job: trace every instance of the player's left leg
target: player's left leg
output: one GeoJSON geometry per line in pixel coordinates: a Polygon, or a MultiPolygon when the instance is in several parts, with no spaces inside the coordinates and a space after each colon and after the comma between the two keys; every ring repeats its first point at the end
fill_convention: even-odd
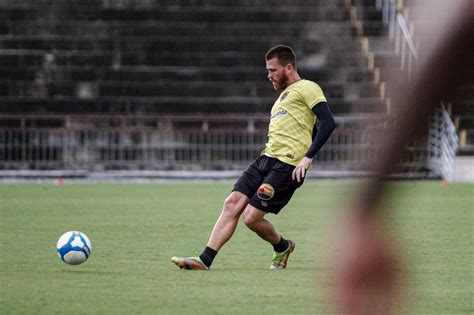
{"type": "Polygon", "coordinates": [[[248,204],[243,213],[244,223],[253,231],[263,239],[272,244],[274,251],[272,262],[269,269],[285,269],[287,265],[288,259],[295,247],[295,241],[284,239],[278,232],[274,225],[268,220],[264,218],[267,213],[256,208],[248,204]]]}
{"type": "Polygon", "coordinates": [[[244,223],[262,238],[272,244],[274,251],[273,259],[271,269],[282,269],[286,268],[288,259],[295,247],[294,241],[284,239],[278,232],[274,225],[264,217],[268,213],[278,214],[288,203],[291,199],[295,191],[303,184],[304,180],[298,183],[292,179],[292,174],[294,166],[284,163],[276,159],[270,158],[268,164],[268,171],[256,193],[251,197],[243,212],[244,223]]]}
{"type": "Polygon", "coordinates": [[[243,220],[247,227],[259,235],[263,239],[268,242],[272,244],[276,244],[280,241],[281,237],[273,224],[268,220],[264,218],[267,213],[256,208],[248,204],[243,213],[243,220]]]}

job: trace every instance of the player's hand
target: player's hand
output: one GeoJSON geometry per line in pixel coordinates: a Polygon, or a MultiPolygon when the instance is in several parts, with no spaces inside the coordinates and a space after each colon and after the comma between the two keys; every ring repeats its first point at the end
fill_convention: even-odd
{"type": "Polygon", "coordinates": [[[292,179],[294,180],[296,179],[298,183],[304,178],[307,168],[308,168],[312,161],[313,160],[307,157],[303,157],[303,158],[298,164],[295,168],[292,173],[292,179]]]}

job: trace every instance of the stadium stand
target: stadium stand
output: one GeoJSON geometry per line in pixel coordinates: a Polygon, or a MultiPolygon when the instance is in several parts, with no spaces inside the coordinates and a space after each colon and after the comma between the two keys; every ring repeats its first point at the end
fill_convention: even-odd
{"type": "Polygon", "coordinates": [[[3,34],[0,41],[2,66],[0,76],[5,97],[0,108],[1,112],[116,113],[267,113],[274,96],[266,81],[263,54],[273,44],[290,43],[302,58],[299,62],[303,75],[320,83],[331,99],[332,110],[337,114],[383,112],[369,73],[366,69],[366,58],[360,52],[358,41],[351,37],[351,26],[347,21],[347,10],[337,1],[321,1],[273,2],[263,1],[249,7],[246,1],[180,1],[176,2],[130,1],[75,1],[66,3],[59,1],[12,2],[2,10],[3,34]],[[103,105],[125,103],[126,106],[103,105]]]}
{"type": "MultiPolygon", "coordinates": [[[[0,0],[0,125],[2,129],[0,159],[5,161],[3,168],[168,168],[186,162],[205,168],[232,168],[228,161],[245,163],[258,152],[265,140],[265,126],[270,108],[276,96],[266,78],[263,55],[271,46],[281,43],[291,45],[297,53],[299,70],[303,77],[316,81],[321,85],[340,126],[318,159],[332,167],[354,169],[369,157],[374,158],[372,133],[389,121],[391,98],[402,89],[400,82],[391,82],[389,74],[408,77],[410,73],[400,67],[400,55],[389,36],[389,28],[384,21],[385,11],[377,6],[378,0],[284,0],[163,0],[74,0],[66,2],[58,0],[0,0]],[[241,133],[209,136],[209,131],[230,128],[241,133]],[[210,146],[232,151],[209,154],[210,146]],[[173,140],[163,140],[163,132],[175,132],[173,140]],[[30,149],[31,143],[50,143],[42,148],[30,149]],[[199,151],[185,151],[185,143],[199,151]],[[196,143],[192,139],[197,133],[203,140],[196,143]],[[152,152],[145,152],[143,148],[153,148],[152,152]],[[208,161],[219,161],[220,167],[208,161]]],[[[409,158],[411,162],[419,160],[423,155],[409,158]]]]}
{"type": "Polygon", "coordinates": [[[292,45],[301,57],[300,67],[305,77],[318,81],[329,95],[333,111],[337,114],[356,112],[378,112],[383,111],[365,64],[367,59],[359,51],[359,42],[351,37],[351,28],[347,21],[347,12],[341,4],[333,1],[300,1],[290,6],[268,6],[268,1],[252,6],[246,6],[245,1],[204,1],[205,5],[198,5],[192,1],[170,2],[123,1],[119,3],[102,1],[75,2],[73,7],[60,1],[40,2],[24,6],[16,2],[2,11],[3,35],[0,41],[2,67],[0,71],[3,91],[8,91],[0,111],[5,112],[108,113],[196,113],[224,112],[267,113],[274,96],[265,79],[263,54],[272,45],[283,42],[292,45]],[[106,103],[120,104],[126,101],[127,107],[111,106],[108,112],[106,103]]]}
{"type": "MultiPolygon", "coordinates": [[[[77,161],[90,150],[83,148],[81,153],[74,151],[75,144],[103,145],[108,142],[110,148],[120,148],[114,153],[89,153],[95,163],[108,158],[130,164],[131,160],[144,158],[137,153],[144,144],[145,135],[135,136],[128,134],[124,127],[167,129],[195,125],[200,133],[225,125],[237,129],[244,125],[244,133],[237,138],[254,137],[255,130],[260,131],[255,142],[247,143],[252,154],[239,154],[232,148],[241,160],[253,157],[264,142],[262,115],[267,119],[270,107],[276,95],[266,79],[264,53],[273,45],[283,43],[291,45],[300,57],[299,66],[304,77],[317,81],[325,90],[334,113],[340,116],[356,113],[356,117],[339,119],[342,127],[360,119],[360,114],[384,114],[386,109],[381,102],[364,54],[360,50],[360,43],[356,38],[343,1],[322,0],[316,1],[183,1],[93,1],[5,1],[1,2],[0,69],[0,109],[3,127],[37,128],[41,127],[78,128],[79,135],[63,136],[58,140],[44,134],[45,140],[37,140],[34,129],[22,134],[3,134],[3,143],[18,142],[41,142],[54,143],[47,152],[19,148],[1,151],[9,163],[25,159],[20,168],[45,155],[41,160],[50,166],[61,160],[77,161]],[[118,144],[97,135],[91,136],[84,131],[95,126],[109,128],[109,138],[120,138],[118,144]],[[223,120],[222,115],[232,115],[233,119],[223,120]]],[[[172,165],[174,157],[164,158],[162,153],[152,152],[153,159],[172,165]]],[[[349,129],[340,133],[341,141],[353,142],[356,137],[349,129]]],[[[235,146],[226,139],[224,143],[204,144],[202,151],[208,151],[208,145],[235,146]]],[[[205,155],[191,163],[199,163],[213,158],[205,155]]],[[[177,154],[199,156],[196,152],[177,154]]],[[[184,146],[175,140],[174,148],[184,146]]]]}

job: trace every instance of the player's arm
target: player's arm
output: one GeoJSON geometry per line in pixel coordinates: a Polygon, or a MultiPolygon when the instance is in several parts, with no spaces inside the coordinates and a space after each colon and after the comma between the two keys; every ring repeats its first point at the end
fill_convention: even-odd
{"type": "Polygon", "coordinates": [[[313,107],[312,110],[318,119],[319,123],[319,126],[315,125],[313,132],[313,141],[305,156],[311,159],[319,152],[322,147],[327,141],[329,137],[334,130],[337,126],[335,122],[334,118],[327,103],[325,102],[321,102],[313,107]]]}
{"type": "Polygon", "coordinates": [[[321,102],[311,108],[313,112],[319,120],[319,126],[315,126],[313,130],[313,141],[305,156],[295,168],[292,174],[292,178],[300,182],[305,175],[306,170],[310,164],[312,159],[319,151],[326,142],[331,134],[337,126],[327,103],[328,102],[321,102]]]}

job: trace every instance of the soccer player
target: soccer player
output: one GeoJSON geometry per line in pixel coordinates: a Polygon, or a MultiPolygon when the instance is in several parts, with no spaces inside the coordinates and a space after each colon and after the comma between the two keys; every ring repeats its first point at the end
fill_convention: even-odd
{"type": "Polygon", "coordinates": [[[260,237],[271,244],[274,250],[273,258],[269,269],[282,269],[286,268],[289,257],[295,248],[295,242],[280,235],[275,227],[264,215],[270,213],[277,214],[289,202],[295,191],[303,184],[305,174],[311,163],[313,158],[325,143],[336,126],[334,119],[322,90],[316,83],[301,78],[297,71],[295,53],[289,46],[279,45],[270,49],[265,56],[268,79],[272,82],[274,89],[282,92],[272,107],[268,135],[268,141],[259,158],[252,162],[237,180],[230,195],[225,200],[222,211],[213,229],[206,247],[199,257],[172,257],[172,262],[183,269],[208,270],[218,252],[233,235],[241,215],[246,225],[260,237]]]}

